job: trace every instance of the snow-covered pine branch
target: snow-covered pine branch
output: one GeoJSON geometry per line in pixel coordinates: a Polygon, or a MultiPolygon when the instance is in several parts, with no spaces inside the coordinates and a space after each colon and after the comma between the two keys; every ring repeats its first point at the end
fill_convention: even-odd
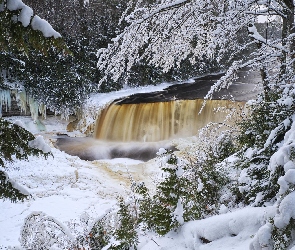
{"type": "Polygon", "coordinates": [[[10,11],[20,11],[19,15],[16,17],[17,21],[21,22],[24,27],[31,25],[32,29],[41,31],[43,33],[44,37],[51,37],[58,38],[62,36],[56,31],[52,28],[52,27],[46,20],[42,19],[38,16],[33,14],[33,9],[28,6],[21,1],[23,0],[2,0],[0,4],[0,12],[5,10],[6,8],[10,11]]]}

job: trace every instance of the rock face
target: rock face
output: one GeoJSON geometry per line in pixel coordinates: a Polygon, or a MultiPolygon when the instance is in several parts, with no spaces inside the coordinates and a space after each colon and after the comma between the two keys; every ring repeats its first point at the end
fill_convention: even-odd
{"type": "MultiPolygon", "coordinates": [[[[177,84],[170,86],[162,91],[147,93],[143,93],[135,94],[125,98],[115,100],[114,103],[119,105],[124,104],[149,103],[160,102],[165,102],[173,100],[188,100],[203,99],[206,95],[214,83],[224,75],[222,74],[218,74],[214,75],[210,75],[194,79],[194,83],[185,83],[177,84]]],[[[234,82],[228,89],[224,89],[214,94],[212,99],[217,100],[223,99],[228,100],[234,98],[235,101],[246,101],[253,98],[259,91],[257,87],[260,82],[260,77],[258,72],[241,71],[239,74],[239,79],[234,82]]]]}

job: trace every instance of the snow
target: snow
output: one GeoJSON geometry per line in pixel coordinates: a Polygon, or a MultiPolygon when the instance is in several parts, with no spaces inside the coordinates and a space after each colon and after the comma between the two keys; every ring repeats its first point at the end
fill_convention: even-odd
{"type": "Polygon", "coordinates": [[[210,218],[202,220],[187,222],[182,226],[177,234],[173,232],[169,233],[164,237],[158,238],[154,236],[151,240],[145,239],[145,241],[142,239],[141,247],[138,249],[147,250],[151,249],[156,250],[161,249],[180,250],[184,249],[205,250],[227,250],[231,249],[238,250],[248,250],[253,237],[260,227],[265,224],[266,219],[275,215],[275,207],[261,208],[248,207],[229,213],[210,217],[210,218]],[[204,243],[205,238],[209,243],[204,243]]]}
{"type": "Polygon", "coordinates": [[[26,5],[20,0],[8,0],[7,3],[7,8],[11,11],[17,10],[22,8],[26,5]]]}
{"type": "Polygon", "coordinates": [[[18,17],[18,21],[19,21],[24,25],[22,26],[26,27],[30,24],[31,18],[33,15],[33,11],[30,7],[26,6],[24,6],[21,11],[21,12],[18,17]]]}
{"type": "Polygon", "coordinates": [[[197,191],[200,192],[203,190],[203,186],[204,186],[200,178],[198,178],[198,184],[197,191]]]}
{"type": "MultiPolygon", "coordinates": [[[[31,23],[31,25],[34,30],[38,30],[42,32],[45,37],[52,37],[57,38],[61,37],[61,35],[53,29],[51,25],[45,20],[36,15],[33,17],[33,12],[33,11],[30,7],[25,4],[20,0],[7,0],[7,9],[11,11],[20,10],[22,10],[17,18],[18,21],[21,22],[24,27],[26,27],[31,23]],[[33,18],[31,21],[32,16],[33,18]]],[[[1,12],[1,7],[0,10],[1,12]]]]}
{"type": "MultiPolygon", "coordinates": [[[[121,159],[103,160],[90,162],[81,160],[75,156],[71,156],[54,148],[52,144],[56,133],[66,131],[66,127],[67,123],[57,117],[49,117],[45,120],[41,121],[46,130],[40,131],[36,123],[29,117],[9,117],[9,121],[19,124],[35,133],[37,137],[32,144],[48,152],[48,146],[44,142],[52,146],[50,149],[53,156],[49,156],[47,160],[43,158],[35,157],[29,157],[29,161],[23,161],[17,160],[13,163],[7,163],[6,171],[13,183],[17,183],[19,188],[26,193],[30,193],[31,197],[27,200],[23,202],[12,203],[8,200],[0,201],[0,247],[6,248],[10,246],[16,247],[20,247],[19,237],[25,218],[34,213],[38,213],[42,212],[44,216],[51,217],[70,228],[70,225],[78,224],[81,216],[89,216],[90,224],[94,222],[98,217],[102,216],[112,209],[116,202],[117,195],[126,195],[126,190],[131,186],[130,177],[137,181],[145,179],[145,176],[153,176],[155,163],[152,161],[143,165],[143,162],[125,158],[121,159]]],[[[75,233],[71,232],[76,237],[75,233]]]]}
{"type": "MultiPolygon", "coordinates": [[[[29,130],[36,135],[36,139],[31,142],[32,146],[53,154],[46,159],[38,157],[29,157],[28,161],[20,160],[7,164],[5,171],[13,182],[22,192],[31,194],[29,199],[22,202],[12,203],[8,200],[0,200],[0,249],[21,249],[20,236],[25,220],[35,215],[41,220],[49,220],[63,228],[65,233],[64,237],[74,238],[88,231],[95,221],[116,208],[118,203],[116,199],[119,195],[127,197],[132,180],[143,182],[149,187],[153,187],[155,178],[161,173],[157,159],[153,159],[147,162],[123,158],[107,160],[85,161],[76,156],[71,156],[53,147],[57,133],[66,133],[75,137],[77,132],[67,133],[66,127],[68,122],[57,117],[49,117],[45,120],[40,118],[37,122],[29,117],[9,117],[8,120],[29,130]]],[[[279,227],[286,225],[290,218],[295,216],[295,192],[287,195],[281,202],[278,210],[276,205],[267,207],[245,207],[231,211],[224,205],[220,205],[219,214],[206,219],[183,223],[183,207],[180,199],[173,214],[181,225],[177,232],[171,232],[162,237],[150,232],[140,232],[138,250],[160,249],[183,250],[221,250],[264,249],[260,246],[269,243],[271,228],[269,218],[275,218],[275,225],[279,227]]],[[[292,123],[292,130],[286,134],[284,144],[277,153],[273,155],[270,165],[274,168],[281,163],[287,174],[280,179],[281,188],[294,182],[294,163],[288,158],[295,134],[295,125],[292,123]]],[[[115,99],[132,94],[137,90],[125,89],[114,93],[93,95],[88,101],[85,114],[103,107],[115,99]]],[[[241,175],[241,181],[247,182],[249,178],[245,170],[241,175]]],[[[151,92],[153,88],[140,88],[139,91],[151,92]]],[[[166,154],[166,149],[160,148],[158,154],[166,154]]],[[[237,159],[233,155],[227,162],[233,162],[237,159]]],[[[250,149],[247,153],[249,157],[253,154],[254,150],[250,149]]],[[[197,189],[204,188],[201,181],[197,189]]],[[[182,172],[181,166],[177,171],[180,176],[182,172]]],[[[163,88],[169,84],[164,84],[156,88],[163,88]]]]}
{"type": "Polygon", "coordinates": [[[151,92],[160,91],[172,85],[174,83],[164,83],[154,86],[149,86],[134,88],[129,87],[125,86],[126,87],[118,91],[113,91],[108,93],[104,93],[92,94],[86,103],[84,107],[86,108],[90,106],[94,105],[98,107],[104,107],[111,102],[116,99],[117,99],[129,96],[136,93],[147,93],[151,92]]]}
{"type": "MultiPolygon", "coordinates": [[[[52,156],[47,159],[36,157],[29,157],[28,161],[16,161],[7,165],[6,171],[13,182],[18,184],[23,191],[31,195],[29,199],[23,202],[12,203],[6,200],[0,202],[0,247],[22,249],[19,241],[20,235],[25,219],[32,215],[37,214],[42,219],[50,218],[67,230],[67,234],[75,237],[90,228],[77,227],[85,218],[89,221],[88,225],[92,225],[97,219],[113,209],[116,204],[116,199],[118,195],[126,196],[130,184],[130,179],[145,182],[147,186],[153,185],[153,179],[160,171],[156,161],[152,160],[146,163],[129,159],[117,159],[93,161],[84,161],[75,156],[71,156],[53,147],[54,135],[59,131],[65,131],[67,123],[56,117],[49,117],[41,122],[46,129],[41,132],[30,117],[16,117],[9,120],[31,129],[37,135],[36,146],[45,147],[44,141],[51,146],[52,156]]],[[[237,250],[248,249],[253,237],[260,227],[266,223],[268,218],[275,215],[275,207],[261,208],[244,208],[230,213],[225,206],[220,209],[220,215],[203,220],[184,223],[177,234],[172,232],[163,237],[150,233],[140,234],[139,238],[140,242],[138,249],[142,250],[157,249],[169,249],[173,250],[190,249],[204,250],[209,249],[232,249],[237,250]],[[208,245],[202,242],[202,238],[209,240],[208,245]]],[[[183,224],[181,200],[179,201],[174,214],[179,222],[183,224]]]]}
{"type": "Polygon", "coordinates": [[[160,155],[162,155],[166,153],[168,151],[166,149],[162,148],[160,148],[157,154],[160,155]]]}
{"type": "Polygon", "coordinates": [[[282,201],[279,207],[279,214],[276,215],[274,219],[274,223],[276,227],[281,228],[286,227],[284,226],[288,225],[290,218],[295,218],[295,192],[291,192],[293,193],[288,194],[282,201]]]}
{"type": "Polygon", "coordinates": [[[181,199],[179,199],[177,205],[177,206],[174,212],[173,213],[173,214],[175,218],[181,226],[184,222],[183,213],[183,207],[181,199]]]}
{"type": "Polygon", "coordinates": [[[223,204],[220,206],[219,213],[220,214],[224,214],[228,212],[229,211],[227,207],[223,204]]]}
{"type": "Polygon", "coordinates": [[[30,141],[29,141],[28,145],[33,148],[42,150],[44,153],[48,153],[51,152],[51,148],[45,143],[43,136],[39,135],[34,140],[30,141]]]}
{"type": "Polygon", "coordinates": [[[31,23],[31,25],[34,30],[38,30],[42,32],[45,37],[52,37],[57,38],[61,37],[61,35],[53,29],[51,25],[45,20],[40,18],[40,17],[36,15],[33,19],[31,23]]]}
{"type": "Polygon", "coordinates": [[[267,249],[271,250],[271,246],[269,246],[269,243],[271,239],[271,234],[272,226],[270,223],[266,223],[265,225],[260,228],[255,236],[253,241],[250,245],[250,249],[253,250],[267,250],[267,249]]]}

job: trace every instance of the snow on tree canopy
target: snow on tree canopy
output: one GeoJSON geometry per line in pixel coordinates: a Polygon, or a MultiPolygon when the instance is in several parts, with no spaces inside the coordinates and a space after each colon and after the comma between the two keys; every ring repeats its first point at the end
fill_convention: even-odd
{"type": "MultiPolygon", "coordinates": [[[[7,0],[7,9],[11,11],[21,10],[20,14],[18,15],[17,20],[22,23],[23,26],[26,27],[31,23],[31,25],[34,30],[38,30],[42,32],[45,38],[46,37],[52,37],[57,38],[61,37],[60,33],[56,32],[52,27],[46,20],[42,19],[38,16],[33,16],[33,11],[30,7],[25,4],[20,0],[7,0]],[[31,22],[31,20],[32,16],[33,18],[31,22]]],[[[0,11],[3,11],[3,8],[1,8],[0,11]]]]}
{"type": "Polygon", "coordinates": [[[99,50],[97,54],[99,59],[98,66],[100,70],[105,70],[115,81],[125,72],[130,70],[131,67],[143,59],[147,59],[149,64],[161,68],[164,72],[168,72],[174,66],[180,67],[183,60],[189,58],[191,63],[195,63],[203,58],[214,58],[218,61],[225,56],[224,52],[230,48],[233,50],[240,46],[237,42],[237,35],[244,25],[250,23],[255,23],[256,15],[248,15],[245,10],[248,6],[246,2],[240,1],[236,4],[231,4],[227,5],[222,1],[211,1],[165,0],[158,4],[153,5],[149,8],[138,8],[125,18],[129,25],[122,33],[117,36],[107,48],[99,50]],[[240,20],[233,25],[232,19],[237,19],[237,14],[240,20]]]}
{"type": "Polygon", "coordinates": [[[288,194],[282,201],[279,207],[279,214],[276,215],[274,219],[275,226],[279,227],[277,228],[282,228],[288,225],[289,222],[291,218],[295,218],[295,192],[291,192],[293,193],[288,194]]]}

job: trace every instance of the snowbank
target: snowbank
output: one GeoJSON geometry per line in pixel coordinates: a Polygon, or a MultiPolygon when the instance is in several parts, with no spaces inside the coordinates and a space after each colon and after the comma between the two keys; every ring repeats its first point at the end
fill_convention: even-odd
{"type": "Polygon", "coordinates": [[[181,250],[183,249],[202,250],[218,250],[216,249],[224,250],[233,249],[237,250],[248,249],[253,239],[253,237],[261,226],[265,225],[270,217],[274,216],[276,209],[275,207],[266,207],[262,208],[256,207],[247,207],[236,211],[225,214],[215,216],[202,220],[185,223],[177,233],[172,232],[161,238],[154,235],[149,235],[149,237],[142,237],[139,249],[143,250],[158,249],[181,250]]]}

